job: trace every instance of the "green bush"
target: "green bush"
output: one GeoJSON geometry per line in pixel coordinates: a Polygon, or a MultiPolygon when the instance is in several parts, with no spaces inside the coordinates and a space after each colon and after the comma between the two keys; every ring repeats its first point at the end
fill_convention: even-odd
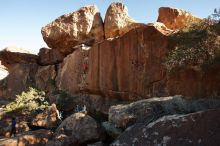
{"type": "Polygon", "coordinates": [[[207,19],[195,24],[191,24],[189,27],[182,30],[172,35],[171,34],[170,40],[175,47],[168,55],[166,59],[165,64],[166,68],[170,71],[174,69],[180,68],[188,66],[194,66],[201,67],[208,64],[209,65],[215,63],[216,60],[219,60],[220,56],[220,37],[218,33],[219,25],[208,19],[207,19]]]}
{"type": "Polygon", "coordinates": [[[38,90],[30,87],[28,91],[27,92],[23,92],[19,95],[17,95],[15,101],[12,102],[8,104],[4,107],[4,110],[7,112],[11,112],[19,110],[23,110],[31,112],[31,111],[36,110],[43,110],[49,106],[48,102],[45,99],[45,92],[41,91],[38,90]]]}

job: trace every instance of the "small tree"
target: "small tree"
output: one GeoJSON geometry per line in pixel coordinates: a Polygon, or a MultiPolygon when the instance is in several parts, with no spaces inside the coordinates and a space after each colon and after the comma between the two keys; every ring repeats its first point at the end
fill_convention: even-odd
{"type": "Polygon", "coordinates": [[[28,91],[27,92],[23,92],[19,95],[17,95],[16,100],[8,104],[4,107],[4,110],[7,112],[11,112],[19,110],[26,111],[30,112],[36,110],[41,110],[45,109],[49,105],[47,101],[45,99],[45,93],[36,89],[30,87],[28,91]]]}

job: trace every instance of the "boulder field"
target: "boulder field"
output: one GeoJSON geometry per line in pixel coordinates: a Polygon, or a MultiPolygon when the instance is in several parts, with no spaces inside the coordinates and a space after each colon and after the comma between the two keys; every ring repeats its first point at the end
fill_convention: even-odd
{"type": "Polygon", "coordinates": [[[220,144],[218,139],[220,134],[219,118],[220,98],[220,64],[216,64],[203,70],[196,67],[186,66],[172,72],[166,68],[165,62],[169,53],[176,48],[175,44],[172,40],[174,34],[194,23],[200,22],[202,19],[196,17],[184,10],[166,7],[160,8],[157,22],[147,24],[139,23],[129,16],[127,7],[121,3],[112,3],[107,10],[104,20],[96,6],[84,6],[78,10],[59,17],[42,28],[42,36],[49,48],[41,48],[37,56],[18,48],[6,48],[0,52],[0,105],[14,100],[16,96],[31,87],[45,91],[47,99],[52,105],[43,111],[35,111],[33,115],[23,115],[19,118],[17,136],[13,138],[1,138],[8,135],[10,130],[10,121],[5,114],[0,112],[0,117],[7,117],[1,120],[0,145],[10,146],[17,145],[27,146],[31,145],[64,146],[73,145],[78,146],[82,145],[93,146],[152,145],[209,145],[216,146],[220,144]],[[76,112],[77,105],[88,107],[86,113],[76,112]],[[63,120],[58,118],[59,110],[64,112],[63,120]]]}

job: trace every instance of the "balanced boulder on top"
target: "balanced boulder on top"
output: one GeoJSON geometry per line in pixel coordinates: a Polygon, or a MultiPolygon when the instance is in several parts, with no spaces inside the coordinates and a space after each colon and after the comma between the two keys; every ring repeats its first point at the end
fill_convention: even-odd
{"type": "Polygon", "coordinates": [[[77,11],[67,14],[64,15],[58,18],[54,21],[42,28],[41,33],[42,31],[43,38],[49,47],[53,49],[57,49],[61,52],[67,55],[73,51],[75,46],[80,44],[84,44],[91,45],[96,42],[102,41],[104,39],[103,22],[99,12],[96,6],[86,6],[88,7],[83,7],[81,8],[77,11]]]}

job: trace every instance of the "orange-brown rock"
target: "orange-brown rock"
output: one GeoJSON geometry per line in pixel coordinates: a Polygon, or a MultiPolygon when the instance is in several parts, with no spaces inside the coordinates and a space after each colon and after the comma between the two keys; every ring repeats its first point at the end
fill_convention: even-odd
{"type": "Polygon", "coordinates": [[[201,19],[192,15],[191,13],[181,9],[172,8],[168,7],[162,7],[160,8],[159,9],[159,15],[157,21],[165,24],[166,27],[170,29],[181,29],[188,26],[189,24],[200,21],[201,19]]]}
{"type": "Polygon", "coordinates": [[[92,45],[93,43],[102,41],[104,38],[103,22],[99,12],[96,6],[86,6],[88,7],[83,7],[76,11],[68,14],[66,14],[58,18],[54,21],[42,28],[42,32],[43,38],[49,47],[53,49],[57,49],[62,52],[62,53],[67,54],[71,53],[74,49],[73,47],[80,44],[87,44],[92,45]]]}
{"type": "Polygon", "coordinates": [[[2,65],[3,65],[10,70],[10,69],[13,65],[14,64],[18,64],[16,63],[23,64],[36,63],[37,59],[37,55],[31,54],[27,51],[19,48],[13,47],[8,47],[6,48],[0,52],[0,60],[2,65]]]}
{"type": "Polygon", "coordinates": [[[32,63],[34,64],[14,64],[12,68],[11,67],[10,72],[7,77],[0,81],[0,97],[7,99],[14,99],[16,94],[17,95],[21,93],[21,92],[26,91],[29,87],[33,87],[35,83],[35,74],[37,70],[38,66],[39,65],[32,63]]]}
{"type": "Polygon", "coordinates": [[[124,4],[117,2],[117,3],[115,2],[111,4],[108,9],[105,16],[104,26],[105,34],[105,38],[114,38],[120,36],[121,36],[132,29],[133,29],[141,26],[145,24],[142,24],[138,23],[128,15],[128,9],[124,4]]]}
{"type": "Polygon", "coordinates": [[[181,94],[190,97],[205,97],[216,98],[220,98],[220,65],[215,65],[217,66],[212,66],[208,67],[204,70],[200,70],[193,68],[188,68],[182,69],[173,73],[169,74],[167,80],[167,86],[168,94],[173,95],[177,94],[181,94]]]}
{"type": "Polygon", "coordinates": [[[17,137],[13,138],[8,138],[0,139],[0,145],[3,146],[42,146],[46,145],[46,144],[51,137],[52,136],[52,132],[48,130],[40,129],[41,130],[31,131],[27,132],[22,134],[17,137]]]}
{"type": "Polygon", "coordinates": [[[35,83],[37,88],[41,90],[46,92],[47,93],[52,93],[55,89],[55,85],[56,69],[55,65],[51,65],[47,66],[39,66],[37,71],[35,75],[35,83]]]}
{"type": "Polygon", "coordinates": [[[46,66],[44,65],[52,65],[57,64],[63,61],[64,55],[59,52],[59,51],[55,49],[41,48],[38,54],[39,58],[38,59],[38,64],[46,66]]]}
{"type": "Polygon", "coordinates": [[[58,114],[57,116],[58,112],[57,114],[58,111],[55,104],[53,104],[41,113],[39,114],[35,117],[33,119],[31,124],[34,126],[42,127],[45,128],[49,128],[51,129],[57,127],[59,122],[61,121],[58,118],[58,114]]]}
{"type": "Polygon", "coordinates": [[[167,96],[179,94],[190,97],[208,97],[210,96],[219,98],[220,94],[220,82],[218,65],[212,69],[211,68],[206,71],[199,70],[197,71],[191,71],[186,68],[179,72],[173,74],[167,73],[164,62],[169,51],[173,49],[173,45],[169,35],[173,31],[168,29],[163,25],[159,23],[140,27],[130,31],[121,37],[111,40],[106,40],[91,47],[86,47],[84,46],[78,49],[70,55],[66,57],[62,64],[60,66],[57,79],[57,85],[59,89],[64,89],[73,95],[80,92],[86,92],[90,94],[96,94],[108,97],[115,97],[127,100],[138,100],[136,99],[156,96],[167,96]]]}
{"type": "Polygon", "coordinates": [[[168,37],[159,31],[153,26],[144,26],[130,31],[120,38],[112,40],[107,40],[92,47],[86,49],[81,48],[72,53],[71,55],[67,56],[59,69],[57,84],[60,89],[65,89],[71,93],[74,94],[78,92],[85,91],[106,96],[120,97],[126,99],[136,99],[140,97],[146,97],[152,95],[159,95],[164,94],[165,90],[164,85],[165,73],[164,67],[162,63],[167,52],[169,50],[168,45],[168,37]]]}

